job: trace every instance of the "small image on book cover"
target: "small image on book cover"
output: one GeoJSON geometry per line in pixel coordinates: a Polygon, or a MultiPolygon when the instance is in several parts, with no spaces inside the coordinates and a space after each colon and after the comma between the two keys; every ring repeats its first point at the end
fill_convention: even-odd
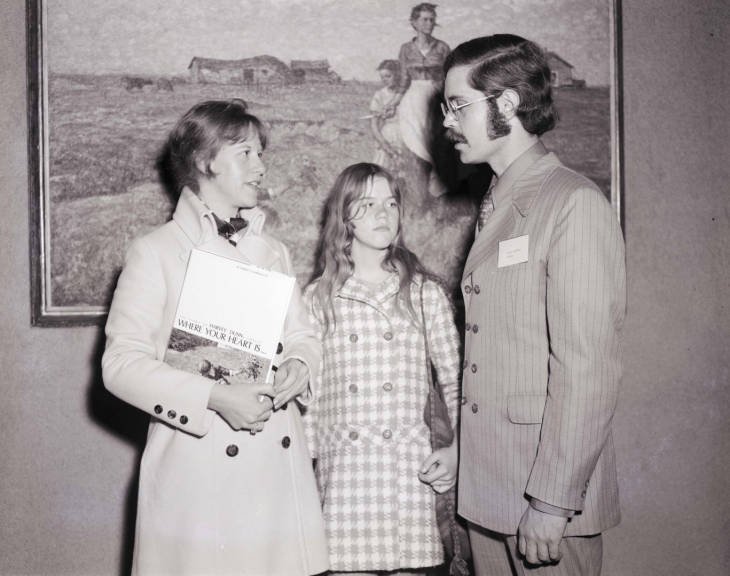
{"type": "Polygon", "coordinates": [[[289,276],[199,249],[194,249],[190,256],[171,334],[164,361],[174,367],[215,380],[264,382],[270,379],[295,280],[289,276]]]}

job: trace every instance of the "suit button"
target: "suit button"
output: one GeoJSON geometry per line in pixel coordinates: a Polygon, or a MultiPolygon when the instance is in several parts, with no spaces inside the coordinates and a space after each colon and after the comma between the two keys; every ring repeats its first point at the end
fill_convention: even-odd
{"type": "Polygon", "coordinates": [[[234,444],[231,444],[227,446],[226,450],[226,454],[230,457],[234,457],[238,454],[239,450],[238,446],[234,444]]]}
{"type": "Polygon", "coordinates": [[[161,414],[163,410],[162,406],[158,404],[159,405],[155,405],[154,410],[155,413],[157,414],[161,414]]]}
{"type": "Polygon", "coordinates": [[[351,430],[348,435],[350,440],[354,441],[358,439],[359,436],[356,430],[351,430]]]}
{"type": "Polygon", "coordinates": [[[467,401],[467,398],[464,396],[462,396],[461,401],[461,406],[466,405],[467,401]]]}
{"type": "Polygon", "coordinates": [[[283,351],[283,345],[280,341],[277,346],[277,349],[276,354],[281,354],[283,351]]]}
{"type": "Polygon", "coordinates": [[[289,436],[284,436],[281,441],[281,444],[284,449],[290,448],[289,447],[291,443],[291,440],[289,436]]]}
{"type": "Polygon", "coordinates": [[[477,365],[472,363],[471,368],[472,373],[476,373],[477,371],[477,365]]]}
{"type": "Polygon", "coordinates": [[[472,412],[475,414],[477,413],[479,408],[477,403],[473,403],[471,407],[472,412]]]}
{"type": "Polygon", "coordinates": [[[358,390],[358,386],[355,384],[350,384],[349,387],[349,391],[353,393],[356,393],[358,390]]]}
{"type": "Polygon", "coordinates": [[[176,412],[173,410],[169,410],[167,413],[168,418],[173,419],[176,417],[176,412]]]}
{"type": "Polygon", "coordinates": [[[349,337],[350,342],[354,343],[358,341],[358,337],[357,334],[351,334],[349,337]]]}
{"type": "Polygon", "coordinates": [[[392,436],[392,431],[389,429],[385,429],[382,434],[383,438],[387,440],[391,438],[392,436]]]}
{"type": "Polygon", "coordinates": [[[479,329],[478,325],[476,324],[475,324],[472,326],[472,330],[474,334],[478,333],[479,329]]]}
{"type": "Polygon", "coordinates": [[[581,492],[581,498],[584,499],[585,499],[587,493],[585,490],[581,492]]]}
{"type": "Polygon", "coordinates": [[[181,415],[180,418],[180,423],[184,425],[188,423],[188,417],[185,415],[181,415]]]}
{"type": "Polygon", "coordinates": [[[392,340],[393,336],[394,335],[390,332],[386,332],[385,334],[384,332],[383,338],[387,341],[388,341],[392,340]]]}
{"type": "Polygon", "coordinates": [[[464,359],[463,368],[465,371],[468,368],[469,364],[467,359],[464,359]]]}
{"type": "Polygon", "coordinates": [[[383,384],[383,389],[388,392],[392,391],[393,387],[392,383],[388,382],[387,382],[383,384]]]}
{"type": "Polygon", "coordinates": [[[477,284],[475,284],[473,288],[475,294],[479,294],[480,292],[480,286],[477,284]]]}
{"type": "Polygon", "coordinates": [[[472,291],[472,287],[470,285],[466,285],[464,288],[464,292],[467,294],[470,294],[472,291]]]}
{"type": "Polygon", "coordinates": [[[470,331],[471,329],[471,325],[470,323],[466,323],[465,325],[465,329],[466,331],[470,331]]]}

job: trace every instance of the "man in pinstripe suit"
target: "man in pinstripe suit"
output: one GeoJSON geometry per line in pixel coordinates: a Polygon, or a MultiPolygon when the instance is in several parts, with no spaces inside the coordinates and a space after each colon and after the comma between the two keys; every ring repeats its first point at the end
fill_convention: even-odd
{"type": "Polygon", "coordinates": [[[464,164],[489,163],[496,174],[480,210],[480,223],[464,269],[462,285],[466,309],[466,325],[459,472],[459,512],[469,523],[477,575],[548,574],[599,575],[602,557],[601,533],[619,522],[618,490],[611,427],[621,376],[619,335],[625,314],[625,271],[622,233],[611,207],[595,184],[565,166],[541,143],[539,136],[552,128],[556,120],[550,88],[550,72],[543,52],[534,43],[510,34],[473,39],[457,47],[446,61],[444,124],[464,164]]]}

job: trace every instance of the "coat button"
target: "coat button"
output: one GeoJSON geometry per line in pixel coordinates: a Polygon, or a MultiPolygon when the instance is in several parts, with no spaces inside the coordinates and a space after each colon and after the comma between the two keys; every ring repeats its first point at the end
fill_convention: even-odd
{"type": "Polygon", "coordinates": [[[168,418],[172,419],[176,418],[177,413],[173,410],[169,410],[167,413],[168,418]]]}
{"type": "Polygon", "coordinates": [[[355,384],[350,384],[349,387],[349,391],[352,393],[356,393],[358,390],[358,386],[355,384]]]}
{"type": "Polygon", "coordinates": [[[181,415],[180,418],[180,423],[184,425],[188,423],[188,417],[185,415],[181,415]]]}
{"type": "Polygon", "coordinates": [[[238,446],[234,444],[231,444],[226,447],[226,454],[230,457],[234,457],[238,454],[239,450],[238,446]]]}
{"type": "Polygon", "coordinates": [[[581,498],[584,499],[585,499],[587,493],[585,490],[581,492],[581,498]]]}
{"type": "Polygon", "coordinates": [[[155,413],[157,414],[161,414],[163,410],[162,406],[158,404],[159,405],[155,405],[154,410],[155,413]]]}
{"type": "Polygon", "coordinates": [[[477,365],[472,363],[471,368],[472,373],[476,373],[477,371],[477,365]]]}
{"type": "Polygon", "coordinates": [[[463,368],[465,371],[468,368],[469,364],[467,359],[464,359],[463,368]]]}
{"type": "Polygon", "coordinates": [[[477,403],[473,403],[471,407],[472,412],[475,414],[477,413],[479,408],[477,403]]]}
{"type": "Polygon", "coordinates": [[[283,345],[280,341],[277,346],[276,354],[281,354],[283,351],[283,345]]]}
{"type": "Polygon", "coordinates": [[[473,288],[475,294],[479,294],[480,292],[480,286],[477,284],[475,284],[473,288]]]}
{"type": "Polygon", "coordinates": [[[461,401],[461,406],[466,405],[467,401],[467,400],[466,396],[462,396],[461,401]]]}
{"type": "Polygon", "coordinates": [[[350,440],[354,441],[358,439],[359,436],[356,430],[351,430],[348,435],[350,440]]]}
{"type": "Polygon", "coordinates": [[[387,440],[391,438],[392,436],[392,431],[389,429],[385,429],[382,434],[383,438],[387,440]]]}
{"type": "Polygon", "coordinates": [[[389,341],[393,339],[393,335],[392,332],[389,331],[384,333],[383,338],[387,341],[389,341]]]}
{"type": "Polygon", "coordinates": [[[290,448],[289,447],[291,443],[291,440],[289,436],[284,436],[281,441],[281,444],[284,449],[290,448]]]}
{"type": "Polygon", "coordinates": [[[351,334],[349,337],[350,342],[354,343],[357,342],[358,338],[357,334],[351,334]]]}
{"type": "Polygon", "coordinates": [[[471,325],[470,323],[466,323],[465,325],[465,329],[466,331],[470,331],[471,329],[471,325]]]}
{"type": "Polygon", "coordinates": [[[393,387],[392,383],[388,382],[387,382],[383,384],[383,389],[388,392],[392,391],[393,387]]]}
{"type": "Polygon", "coordinates": [[[478,325],[476,324],[475,324],[472,326],[472,330],[474,334],[478,333],[479,329],[478,325]]]}
{"type": "Polygon", "coordinates": [[[463,290],[466,294],[470,294],[472,292],[472,288],[470,285],[466,285],[463,290]]]}

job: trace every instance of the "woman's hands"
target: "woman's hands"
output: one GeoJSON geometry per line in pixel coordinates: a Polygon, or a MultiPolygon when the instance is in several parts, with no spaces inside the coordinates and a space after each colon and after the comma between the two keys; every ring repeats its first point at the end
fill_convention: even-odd
{"type": "Polygon", "coordinates": [[[275,374],[274,383],[273,408],[277,409],[284,405],[292,399],[307,391],[309,383],[309,369],[302,361],[295,358],[290,358],[281,363],[275,374]]]}
{"type": "Polygon", "coordinates": [[[207,407],[217,412],[234,430],[247,429],[255,433],[262,430],[265,422],[270,418],[273,410],[273,404],[272,399],[275,395],[274,387],[270,384],[256,384],[247,380],[237,381],[238,377],[230,377],[231,384],[227,384],[223,381],[217,381],[211,391],[207,407]]]}
{"type": "Polygon", "coordinates": [[[444,493],[456,484],[458,469],[458,447],[456,439],[450,446],[436,450],[423,461],[418,476],[421,481],[431,486],[436,493],[444,493]]]}

